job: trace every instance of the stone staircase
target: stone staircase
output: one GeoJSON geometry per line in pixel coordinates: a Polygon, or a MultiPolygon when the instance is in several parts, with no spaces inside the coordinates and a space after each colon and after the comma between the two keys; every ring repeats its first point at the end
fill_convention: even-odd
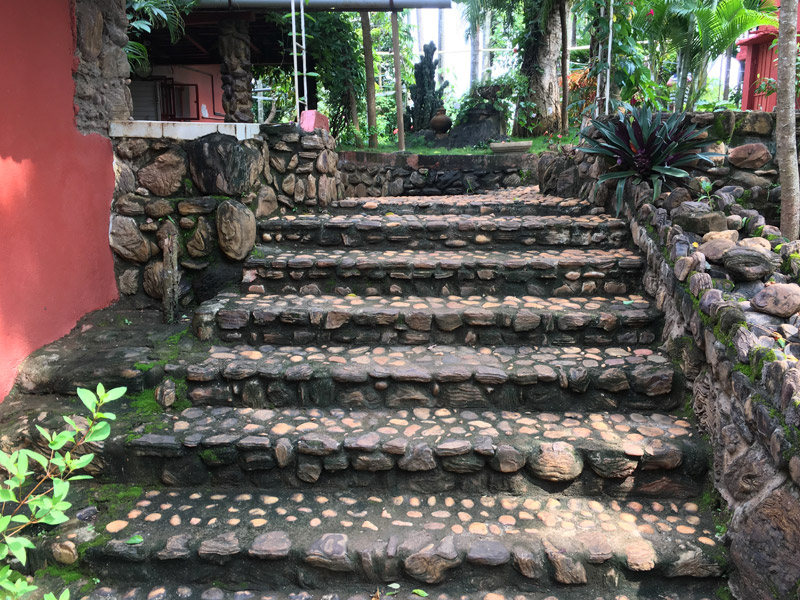
{"type": "MultiPolygon", "coordinates": [[[[55,535],[60,543],[75,539],[82,569],[101,582],[91,598],[311,599],[454,598],[489,600],[646,599],[695,600],[715,598],[724,585],[725,552],[717,540],[712,516],[702,509],[710,453],[695,427],[680,412],[685,396],[681,374],[657,348],[664,318],[642,291],[643,258],[630,248],[628,226],[581,201],[505,191],[482,196],[346,199],[333,203],[331,214],[286,216],[258,221],[262,241],[244,263],[241,291],[221,293],[195,310],[190,325],[159,326],[155,315],[111,310],[96,314],[69,336],[33,355],[23,367],[12,402],[45,426],[75,407],[53,397],[82,385],[128,385],[130,396],[111,437],[99,451],[104,473],[84,501],[97,507],[55,535]]],[[[7,421],[35,438],[25,419],[7,421]]]]}

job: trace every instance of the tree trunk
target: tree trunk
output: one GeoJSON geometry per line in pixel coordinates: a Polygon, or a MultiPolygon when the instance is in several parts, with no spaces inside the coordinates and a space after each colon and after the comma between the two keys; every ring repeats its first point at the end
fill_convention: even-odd
{"type": "Polygon", "coordinates": [[[405,144],[402,89],[401,74],[401,60],[399,42],[399,28],[397,11],[391,11],[391,17],[392,39],[394,64],[395,90],[396,113],[398,144],[399,151],[405,151],[405,144]]]}
{"type": "Polygon", "coordinates": [[[790,240],[798,239],[800,224],[800,177],[798,173],[798,160],[796,142],[796,74],[795,67],[797,48],[797,18],[798,4],[797,0],[783,0],[780,5],[778,36],[776,119],[776,139],[781,188],[781,219],[780,226],[782,234],[790,240]]]}
{"type": "Polygon", "coordinates": [[[561,24],[561,65],[562,87],[561,116],[560,130],[563,134],[567,134],[568,130],[568,113],[569,89],[569,52],[568,19],[567,0],[559,0],[559,12],[561,24]]]}
{"type": "Polygon", "coordinates": [[[491,79],[492,71],[492,54],[488,50],[491,46],[492,13],[491,11],[487,11],[485,16],[484,25],[482,33],[483,42],[482,65],[482,81],[488,81],[491,79]]]}
{"type": "Polygon", "coordinates": [[[365,11],[360,12],[366,76],[366,93],[367,117],[369,141],[368,143],[370,148],[377,148],[378,144],[376,112],[375,80],[375,76],[369,12],[365,11]]]}
{"type": "Polygon", "coordinates": [[[476,26],[474,30],[470,32],[470,86],[476,85],[480,78],[479,70],[480,71],[479,63],[480,51],[480,28],[476,26]]]}
{"type": "Polygon", "coordinates": [[[530,81],[528,101],[532,103],[534,116],[528,115],[528,124],[523,120],[515,119],[513,135],[521,137],[529,137],[542,134],[546,131],[558,131],[561,120],[560,115],[561,111],[559,101],[560,94],[557,67],[561,53],[561,30],[558,10],[550,10],[543,32],[538,26],[539,14],[527,14],[525,20],[525,28],[533,33],[528,37],[522,49],[523,53],[521,71],[530,81]]]}
{"type": "Polygon", "coordinates": [[[444,81],[444,73],[445,57],[443,53],[444,49],[444,39],[445,35],[444,30],[444,16],[443,9],[438,9],[438,48],[439,52],[438,57],[438,73],[437,80],[440,87],[444,81]]]}
{"type": "Polygon", "coordinates": [[[722,101],[727,103],[730,93],[730,76],[731,62],[735,44],[729,46],[725,53],[725,59],[723,73],[723,82],[722,101]]]}
{"type": "Polygon", "coordinates": [[[352,125],[355,133],[355,144],[358,148],[363,146],[363,141],[360,132],[358,109],[358,101],[354,87],[351,83],[349,86],[349,97],[350,119],[352,125]]]}
{"type": "Polygon", "coordinates": [[[415,8],[417,34],[418,52],[421,56],[424,52],[423,48],[424,44],[422,36],[422,20],[421,9],[415,8]]]}

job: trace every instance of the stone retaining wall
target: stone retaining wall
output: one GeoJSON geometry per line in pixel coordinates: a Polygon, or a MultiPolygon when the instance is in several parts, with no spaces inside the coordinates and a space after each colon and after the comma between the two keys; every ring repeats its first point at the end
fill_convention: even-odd
{"type": "Polygon", "coordinates": [[[132,110],[132,101],[128,85],[130,72],[127,56],[124,49],[128,41],[128,21],[123,0],[75,0],[75,21],[76,45],[73,77],[75,84],[75,122],[78,130],[85,134],[93,132],[108,136],[109,122],[114,119],[129,120],[132,110]]]}
{"type": "Polygon", "coordinates": [[[800,286],[790,282],[797,280],[798,243],[786,243],[757,215],[743,220],[740,206],[725,192],[716,197],[722,212],[697,209],[688,214],[677,207],[670,213],[651,204],[652,192],[646,185],[635,191],[625,210],[630,220],[634,242],[647,256],[645,287],[666,314],[665,343],[692,388],[691,404],[703,431],[710,437],[714,454],[713,469],[715,484],[729,509],[721,509],[718,527],[730,549],[734,568],[730,585],[739,599],[795,599],[800,585],[800,454],[800,339],[797,327],[800,322],[800,286]]]}
{"type": "MultiPolygon", "coordinates": [[[[779,220],[780,191],[776,152],[774,113],[722,111],[721,112],[688,114],[687,118],[700,127],[709,127],[706,133],[708,144],[705,150],[721,155],[713,158],[714,164],[701,163],[691,170],[692,178],[686,181],[684,196],[696,198],[701,194],[701,181],[705,180],[713,184],[713,189],[733,192],[742,205],[759,211],[768,223],[776,224],[779,220]]],[[[539,160],[537,177],[543,193],[552,193],[567,197],[572,196],[587,198],[594,194],[597,178],[607,169],[603,159],[581,153],[579,147],[574,153],[544,153],[539,160]]],[[[597,190],[602,201],[607,201],[614,190],[609,186],[597,190]]],[[[798,118],[798,131],[800,131],[800,118],[798,118]]]]}
{"type": "Polygon", "coordinates": [[[426,155],[399,153],[386,154],[360,151],[349,151],[339,153],[339,170],[342,174],[345,194],[349,197],[466,194],[518,186],[524,184],[538,183],[536,178],[538,155],[523,153],[493,155],[426,155]]]}
{"type": "Polygon", "coordinates": [[[335,140],[325,131],[305,132],[292,125],[262,126],[260,135],[242,142],[232,136],[214,133],[190,141],[161,138],[122,138],[114,140],[116,185],[111,217],[110,244],[115,256],[115,268],[120,295],[138,306],[145,306],[164,296],[166,274],[170,272],[163,250],[166,239],[174,235],[179,243],[177,259],[180,303],[184,305],[211,298],[222,286],[241,280],[241,262],[250,252],[256,242],[256,219],[280,212],[323,209],[343,192],[336,167],[335,140]]]}

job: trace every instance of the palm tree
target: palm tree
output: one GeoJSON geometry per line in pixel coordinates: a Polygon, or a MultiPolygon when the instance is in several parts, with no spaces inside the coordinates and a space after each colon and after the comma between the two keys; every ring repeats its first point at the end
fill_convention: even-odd
{"type": "Polygon", "coordinates": [[[705,89],[709,62],[723,54],[742,35],[752,28],[762,25],[778,25],[773,13],[775,9],[765,0],[641,0],[633,26],[649,40],[649,59],[651,72],[658,74],[667,47],[677,50],[677,78],[675,107],[677,111],[692,110],[705,89]]]}

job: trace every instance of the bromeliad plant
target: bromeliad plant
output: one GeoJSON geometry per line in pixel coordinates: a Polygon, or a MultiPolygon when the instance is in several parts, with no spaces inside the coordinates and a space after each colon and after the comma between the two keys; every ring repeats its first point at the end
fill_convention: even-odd
{"type": "Polygon", "coordinates": [[[646,107],[634,107],[623,105],[625,112],[606,123],[596,120],[591,121],[600,136],[599,141],[582,132],[582,137],[589,146],[581,149],[584,152],[609,157],[617,162],[611,171],[600,176],[597,184],[616,179],[616,211],[618,216],[622,208],[624,188],[628,179],[637,185],[646,179],[650,181],[654,190],[653,200],[661,193],[662,185],[673,179],[689,178],[689,173],[682,168],[698,161],[712,162],[710,158],[713,154],[699,150],[709,142],[701,139],[701,134],[708,128],[699,128],[686,120],[684,113],[674,113],[665,119],[661,113],[655,113],[646,107]]]}
{"type": "MultiPolygon", "coordinates": [[[[25,535],[25,530],[34,525],[57,525],[69,520],[65,513],[72,505],[66,501],[71,481],[92,478],[85,474],[77,474],[92,462],[94,454],[87,452],[88,445],[105,440],[111,432],[108,421],[115,419],[115,414],[105,412],[105,405],[122,397],[126,391],[125,387],[106,390],[100,383],[95,392],[78,387],[78,396],[90,413],[83,426],[68,416],[63,417],[68,428],[52,433],[37,425],[37,429],[48,446],[48,452],[42,453],[27,449],[16,450],[10,454],[0,451],[0,475],[4,471],[8,478],[0,481],[0,598],[19,598],[38,588],[4,562],[10,554],[25,566],[28,550],[35,546],[25,535]],[[37,472],[30,468],[36,462],[40,468],[37,472]]],[[[65,590],[57,600],[68,600],[70,594],[65,590]]],[[[45,595],[45,600],[56,600],[52,593],[45,595]]]]}

